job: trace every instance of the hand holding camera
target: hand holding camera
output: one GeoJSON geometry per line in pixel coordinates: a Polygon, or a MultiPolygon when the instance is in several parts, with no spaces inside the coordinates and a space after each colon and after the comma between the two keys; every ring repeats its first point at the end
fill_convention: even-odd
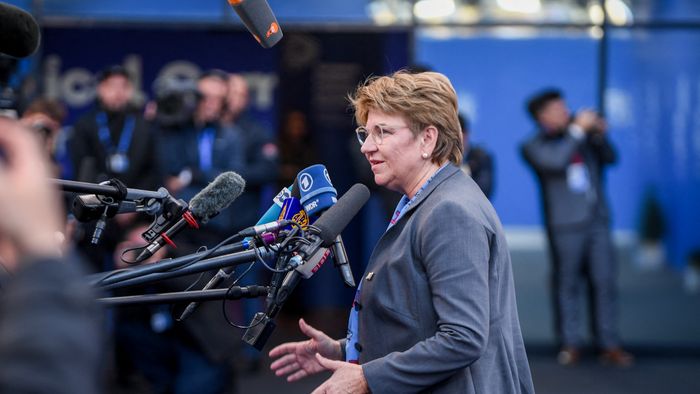
{"type": "Polygon", "coordinates": [[[603,117],[595,111],[589,109],[585,109],[577,112],[574,116],[573,123],[580,127],[585,133],[590,134],[604,134],[607,130],[607,123],[603,117]]]}

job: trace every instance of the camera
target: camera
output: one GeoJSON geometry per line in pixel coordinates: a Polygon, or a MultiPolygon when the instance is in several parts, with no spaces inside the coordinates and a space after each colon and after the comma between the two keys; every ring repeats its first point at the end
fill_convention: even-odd
{"type": "Polygon", "coordinates": [[[168,128],[175,128],[186,125],[191,120],[200,98],[195,80],[172,77],[160,77],[154,81],[153,89],[155,94],[157,108],[155,120],[161,127],[168,128]]]}

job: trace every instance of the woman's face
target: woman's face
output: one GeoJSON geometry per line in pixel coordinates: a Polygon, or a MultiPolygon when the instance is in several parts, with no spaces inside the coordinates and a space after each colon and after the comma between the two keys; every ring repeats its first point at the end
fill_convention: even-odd
{"type": "Polygon", "coordinates": [[[373,173],[375,182],[379,185],[398,192],[409,194],[421,176],[421,170],[428,160],[421,158],[421,135],[415,136],[408,127],[408,123],[402,115],[389,115],[378,110],[373,109],[369,111],[366,127],[372,134],[376,134],[378,125],[383,129],[381,143],[377,145],[378,135],[368,136],[362,146],[361,151],[369,162],[373,173]]]}

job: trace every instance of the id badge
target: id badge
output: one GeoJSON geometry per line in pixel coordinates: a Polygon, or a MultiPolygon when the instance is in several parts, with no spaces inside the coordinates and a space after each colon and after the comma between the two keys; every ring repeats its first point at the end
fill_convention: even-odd
{"type": "Polygon", "coordinates": [[[574,192],[583,193],[587,191],[590,187],[590,181],[588,171],[584,163],[571,163],[567,168],[567,183],[570,190],[574,192]]]}
{"type": "Polygon", "coordinates": [[[118,153],[109,156],[107,160],[107,165],[109,170],[114,173],[121,174],[125,173],[129,167],[129,160],[127,156],[123,154],[118,153]]]}

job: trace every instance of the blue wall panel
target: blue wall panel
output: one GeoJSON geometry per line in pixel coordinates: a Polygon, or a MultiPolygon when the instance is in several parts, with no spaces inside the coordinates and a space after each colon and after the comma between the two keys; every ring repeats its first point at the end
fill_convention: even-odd
{"type": "MultiPolygon", "coordinates": [[[[628,182],[634,181],[638,185],[630,190],[620,190],[616,198],[619,206],[631,198],[641,199],[640,192],[653,189],[661,205],[667,229],[665,234],[670,260],[677,267],[684,267],[689,251],[700,249],[700,232],[696,229],[700,223],[700,129],[700,52],[688,49],[700,47],[700,32],[677,31],[669,32],[653,32],[641,31],[634,34],[620,32],[614,35],[610,47],[610,86],[622,99],[616,102],[622,109],[621,119],[628,118],[629,122],[619,122],[617,129],[627,147],[628,164],[622,180],[628,182]]],[[[642,216],[641,208],[637,207],[637,221],[642,216]]]]}
{"type": "Polygon", "coordinates": [[[416,44],[416,60],[446,74],[451,80],[460,97],[460,107],[471,119],[471,143],[483,146],[494,154],[496,163],[496,182],[493,203],[505,225],[537,225],[541,223],[539,199],[535,177],[520,157],[519,144],[534,131],[535,127],[525,110],[525,100],[534,92],[542,88],[555,86],[563,89],[572,108],[594,105],[596,95],[596,43],[586,36],[558,37],[540,37],[507,39],[485,36],[449,39],[436,38],[426,33],[418,36],[416,44]]]}
{"type": "MultiPolygon", "coordinates": [[[[607,171],[608,197],[611,203],[614,229],[637,231],[641,220],[643,199],[647,190],[655,190],[663,211],[667,229],[665,236],[670,262],[677,267],[684,266],[689,252],[700,248],[700,235],[696,228],[700,222],[700,54],[688,49],[700,47],[700,33],[678,31],[670,32],[637,32],[619,31],[612,37],[609,50],[606,108],[610,137],[619,152],[620,162],[607,171]]],[[[548,86],[563,88],[572,110],[594,105],[596,100],[597,70],[597,42],[586,35],[549,37],[539,36],[512,38],[481,36],[444,39],[425,33],[418,36],[416,49],[417,61],[431,66],[449,76],[460,96],[460,106],[472,119],[472,141],[489,149],[496,156],[497,174],[494,204],[504,224],[519,226],[540,225],[539,193],[534,176],[519,156],[518,145],[535,128],[524,109],[524,102],[533,91],[548,86]]]]}

